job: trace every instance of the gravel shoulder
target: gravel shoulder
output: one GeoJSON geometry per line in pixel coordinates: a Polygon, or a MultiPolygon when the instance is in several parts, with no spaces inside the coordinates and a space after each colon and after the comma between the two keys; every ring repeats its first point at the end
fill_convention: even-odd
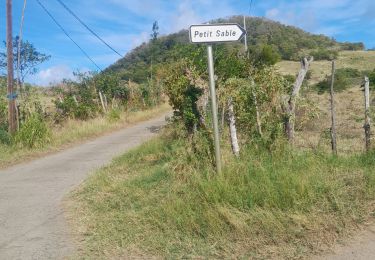
{"type": "Polygon", "coordinates": [[[313,260],[371,260],[375,259],[375,225],[372,224],[349,239],[338,244],[327,254],[317,257],[313,258],[313,260]]]}

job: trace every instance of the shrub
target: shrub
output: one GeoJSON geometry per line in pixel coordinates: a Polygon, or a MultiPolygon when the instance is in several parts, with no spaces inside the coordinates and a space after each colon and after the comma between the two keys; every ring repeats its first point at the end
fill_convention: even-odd
{"type": "Polygon", "coordinates": [[[372,72],[368,73],[368,75],[370,83],[370,87],[374,89],[375,89],[375,68],[372,72]]]}
{"type": "Polygon", "coordinates": [[[51,134],[49,129],[46,123],[39,114],[34,113],[29,117],[21,127],[19,132],[15,136],[15,142],[20,145],[24,147],[31,148],[35,148],[42,147],[50,142],[50,138],[51,134]]]}
{"type": "Polygon", "coordinates": [[[345,50],[354,51],[364,50],[365,48],[365,47],[364,43],[360,42],[356,43],[345,42],[341,44],[341,50],[345,50]]]}
{"type": "Polygon", "coordinates": [[[267,45],[262,45],[260,46],[256,46],[250,50],[252,60],[254,60],[256,65],[258,65],[267,66],[276,64],[277,62],[281,60],[281,57],[279,53],[273,46],[267,45]]]}
{"type": "Polygon", "coordinates": [[[57,115],[56,113],[55,120],[58,122],[62,121],[65,119],[70,118],[74,118],[78,119],[85,120],[95,117],[97,109],[97,107],[94,103],[86,102],[82,100],[77,104],[74,99],[72,95],[68,95],[66,96],[65,96],[62,102],[55,100],[55,104],[57,111],[57,115]]]}
{"type": "Polygon", "coordinates": [[[112,111],[111,109],[107,115],[107,119],[110,121],[108,122],[115,122],[119,120],[120,120],[121,116],[121,113],[119,109],[112,109],[112,111]]]}
{"type": "MultiPolygon", "coordinates": [[[[337,69],[335,75],[335,82],[334,87],[335,91],[342,91],[346,89],[350,86],[354,84],[360,84],[361,80],[362,73],[359,70],[351,68],[343,68],[341,69],[337,69]]],[[[331,75],[329,75],[322,81],[317,84],[317,88],[319,93],[323,93],[330,90],[331,79],[331,75]]]]}
{"type": "Polygon", "coordinates": [[[311,51],[309,54],[314,57],[315,60],[333,60],[337,58],[338,56],[338,52],[335,50],[321,49],[318,49],[311,51]]]}
{"type": "Polygon", "coordinates": [[[0,144],[9,145],[10,145],[12,141],[11,137],[8,133],[8,132],[2,129],[0,129],[0,144]]]}

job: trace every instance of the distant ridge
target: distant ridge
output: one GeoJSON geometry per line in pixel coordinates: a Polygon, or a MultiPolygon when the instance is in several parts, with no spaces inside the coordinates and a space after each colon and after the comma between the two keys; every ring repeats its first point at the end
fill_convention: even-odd
{"type": "MultiPolygon", "coordinates": [[[[318,35],[310,33],[293,26],[288,26],[268,19],[255,17],[247,17],[247,24],[248,40],[250,48],[255,48],[258,46],[266,44],[272,46],[272,48],[278,52],[283,60],[298,60],[301,56],[310,51],[323,49],[328,50],[364,50],[364,43],[340,43],[335,40],[324,35],[318,35]]],[[[187,29],[179,32],[161,37],[155,41],[142,44],[131,51],[124,57],[106,69],[107,72],[113,72],[119,74],[122,79],[127,80],[131,80],[140,83],[146,82],[149,79],[151,58],[155,67],[165,62],[173,61],[182,58],[187,50],[193,51],[196,46],[189,43],[189,37],[187,29]]],[[[237,23],[241,25],[243,22],[243,16],[234,16],[227,18],[222,18],[211,21],[210,23],[237,23]]],[[[239,47],[239,44],[233,44],[234,47],[239,47]]]]}

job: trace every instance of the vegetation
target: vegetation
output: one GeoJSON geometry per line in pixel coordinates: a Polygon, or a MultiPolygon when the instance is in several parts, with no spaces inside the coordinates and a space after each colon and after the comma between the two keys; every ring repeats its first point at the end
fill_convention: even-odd
{"type": "MultiPolygon", "coordinates": [[[[360,85],[363,80],[364,75],[362,75],[362,73],[356,69],[348,68],[340,68],[342,69],[337,69],[335,75],[335,80],[334,85],[335,91],[342,91],[355,84],[360,85]]],[[[325,80],[322,81],[317,84],[318,92],[321,93],[325,91],[329,91],[330,90],[331,82],[331,76],[327,76],[325,80]]]]}
{"type": "MultiPolygon", "coordinates": [[[[150,119],[158,115],[162,115],[171,109],[166,104],[151,108],[146,110],[132,111],[124,111],[120,110],[114,117],[111,111],[106,115],[99,115],[98,117],[84,121],[76,119],[68,119],[61,124],[55,125],[48,123],[49,134],[45,136],[49,139],[42,138],[32,146],[28,145],[30,138],[22,139],[26,141],[16,143],[13,137],[9,136],[6,131],[0,131],[0,168],[6,167],[13,164],[23,162],[26,160],[40,157],[52,152],[60,151],[63,148],[92,139],[106,133],[121,129],[129,126],[138,122],[150,119]],[[120,118],[118,120],[118,114],[120,118]]],[[[33,139],[38,138],[33,135],[33,139]]],[[[25,133],[30,135],[30,132],[25,133]]],[[[16,137],[20,135],[19,133],[16,137]]]]}
{"type": "MultiPolygon", "coordinates": [[[[19,66],[20,74],[20,78],[18,79],[22,84],[26,76],[35,74],[38,70],[37,67],[41,64],[50,59],[51,56],[44,54],[40,52],[35,48],[33,44],[27,41],[20,41],[18,36],[13,39],[13,47],[14,67],[14,71],[17,72],[18,62],[18,58],[20,54],[20,68],[19,66]],[[18,47],[20,43],[20,52],[19,54],[18,47]]],[[[0,71],[5,71],[7,66],[7,52],[0,52],[0,71]]],[[[7,42],[3,41],[4,47],[6,47],[6,43],[7,42]]]]}
{"type": "Polygon", "coordinates": [[[360,42],[356,43],[345,42],[341,44],[341,50],[356,51],[361,51],[365,50],[365,47],[364,43],[360,42]]]}
{"type": "Polygon", "coordinates": [[[34,113],[30,116],[25,123],[21,126],[20,130],[16,133],[15,138],[15,143],[27,148],[42,147],[46,145],[46,144],[50,142],[50,131],[46,123],[39,114],[34,113]]]}
{"type": "MultiPolygon", "coordinates": [[[[159,85],[145,84],[140,85],[135,83],[121,81],[117,75],[106,73],[75,73],[76,80],[66,80],[60,85],[45,89],[25,84],[21,95],[18,100],[18,114],[19,130],[15,135],[11,136],[7,133],[8,129],[7,115],[8,107],[6,96],[6,78],[0,77],[0,144],[0,168],[30,156],[36,156],[56,149],[61,146],[80,141],[107,131],[115,129],[137,120],[149,118],[151,114],[164,112],[169,108],[162,105],[163,101],[159,85]],[[151,112],[141,112],[147,109],[151,112]]],[[[21,84],[26,74],[37,72],[37,65],[46,60],[50,57],[40,53],[29,42],[23,42],[21,46],[21,56],[23,60],[21,64],[21,84]]],[[[3,52],[0,58],[1,66],[6,66],[6,56],[3,52]]],[[[18,44],[18,38],[16,38],[14,44],[18,44]]]]}
{"type": "MultiPolygon", "coordinates": [[[[323,35],[314,35],[297,28],[290,26],[286,26],[276,22],[262,18],[247,17],[247,27],[249,47],[250,51],[254,54],[255,63],[261,63],[264,58],[266,65],[273,64],[281,58],[285,60],[297,60],[313,51],[318,53],[321,59],[325,59],[335,57],[338,49],[351,49],[347,46],[352,46],[354,50],[358,44],[339,43],[323,35]]],[[[191,52],[199,52],[202,46],[198,45],[189,45],[188,32],[183,30],[177,33],[166,36],[162,36],[148,43],[144,43],[140,46],[136,48],[107,69],[107,71],[115,72],[122,79],[127,80],[131,80],[138,83],[143,83],[148,81],[152,70],[163,66],[168,63],[177,61],[184,58],[189,58],[191,52]],[[153,61],[153,66],[151,66],[151,58],[153,61]]],[[[234,16],[227,19],[219,19],[211,22],[230,23],[237,23],[242,24],[242,17],[238,16],[234,16]]],[[[223,46],[229,50],[235,49],[243,50],[242,44],[232,44],[223,46]]],[[[198,57],[204,61],[204,57],[200,56],[198,57]]]]}
{"type": "Polygon", "coordinates": [[[7,102],[6,97],[7,93],[6,88],[6,78],[0,76],[0,131],[7,131],[7,124],[8,126],[7,119],[7,102]]]}
{"type": "Polygon", "coordinates": [[[315,60],[333,60],[337,59],[338,55],[338,51],[336,50],[321,49],[317,49],[310,52],[310,56],[314,57],[315,60]]]}
{"type": "Polygon", "coordinates": [[[177,139],[167,131],[163,137],[146,144],[134,151],[119,158],[110,166],[103,169],[89,179],[82,188],[74,194],[75,208],[74,216],[79,218],[79,229],[84,234],[84,255],[90,258],[132,257],[191,258],[298,258],[320,250],[322,246],[327,246],[348,232],[350,228],[366,220],[373,210],[373,205],[375,186],[373,153],[367,155],[342,158],[333,157],[318,153],[293,151],[281,145],[269,151],[258,144],[245,147],[239,160],[230,157],[228,144],[223,144],[226,161],[223,174],[219,176],[215,174],[209,159],[188,149],[189,145],[185,139],[177,139]]]}
{"type": "Polygon", "coordinates": [[[370,84],[370,87],[373,89],[375,89],[375,69],[372,71],[370,71],[365,74],[369,77],[370,84]]]}

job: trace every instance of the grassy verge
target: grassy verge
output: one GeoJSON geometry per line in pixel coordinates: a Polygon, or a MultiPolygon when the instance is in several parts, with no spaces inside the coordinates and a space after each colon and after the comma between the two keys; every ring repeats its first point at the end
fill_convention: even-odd
{"type": "Polygon", "coordinates": [[[77,143],[82,142],[109,132],[114,131],[141,121],[147,120],[164,113],[170,110],[170,107],[166,104],[147,110],[121,114],[119,119],[114,119],[109,116],[104,116],[85,121],[77,120],[71,120],[65,123],[59,128],[53,127],[51,141],[46,147],[32,149],[22,148],[14,146],[0,145],[0,169],[29,159],[33,159],[43,155],[63,149],[77,143]]]}
{"type": "Polygon", "coordinates": [[[226,161],[222,177],[215,175],[208,161],[190,151],[185,141],[173,141],[168,135],[150,142],[118,159],[111,165],[97,172],[71,197],[70,210],[80,237],[82,256],[92,259],[125,258],[240,258],[299,258],[326,248],[374,215],[375,183],[375,154],[350,156],[346,158],[337,158],[319,153],[290,151],[286,148],[279,148],[272,152],[252,147],[244,148],[240,159],[230,159],[228,146],[224,150],[226,161]]]}

